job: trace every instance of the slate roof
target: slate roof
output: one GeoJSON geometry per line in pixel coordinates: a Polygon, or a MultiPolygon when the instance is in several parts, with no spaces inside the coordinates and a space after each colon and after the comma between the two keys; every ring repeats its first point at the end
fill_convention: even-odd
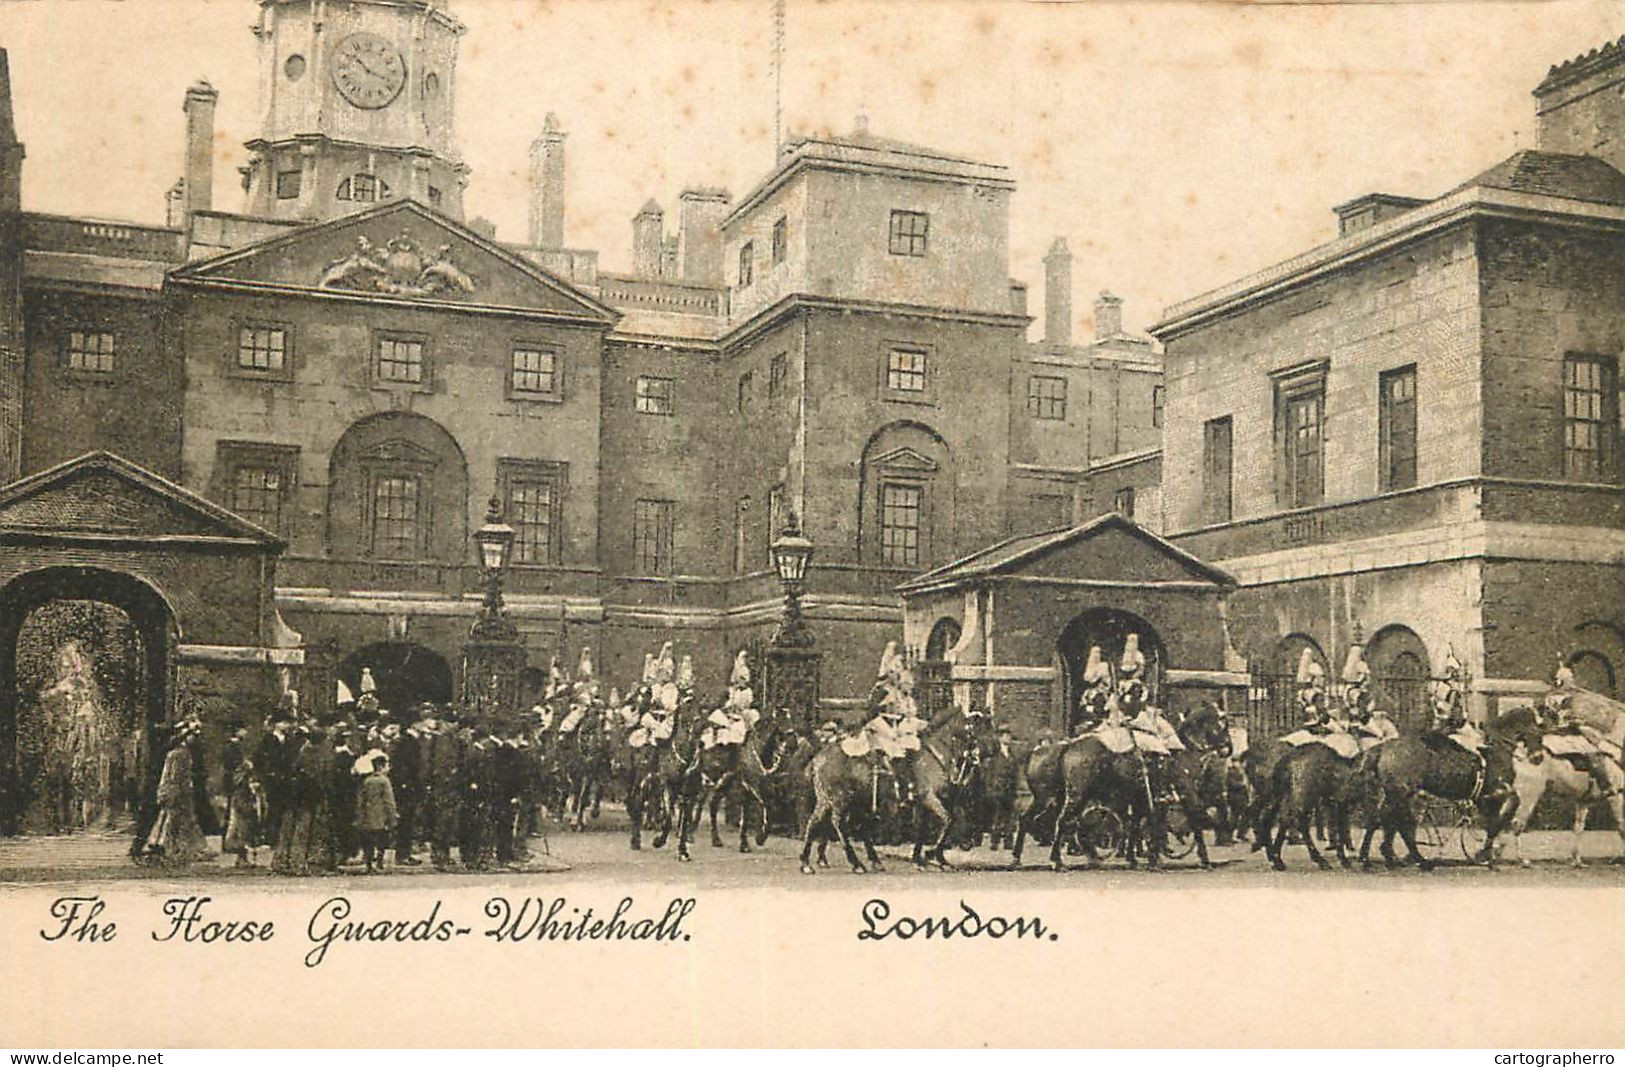
{"type": "Polygon", "coordinates": [[[1516,153],[1454,189],[1452,193],[1476,187],[1553,196],[1625,207],[1625,175],[1603,160],[1591,156],[1562,154],[1525,149],[1516,153]]]}
{"type": "Polygon", "coordinates": [[[900,593],[960,584],[971,579],[988,577],[1017,570],[1020,563],[1076,541],[1089,539],[1111,529],[1120,529],[1140,538],[1181,563],[1200,578],[1224,586],[1232,586],[1236,583],[1229,574],[1208,564],[1156,534],[1117,513],[1109,513],[1083,524],[1012,537],[908,580],[896,587],[900,593]]]}

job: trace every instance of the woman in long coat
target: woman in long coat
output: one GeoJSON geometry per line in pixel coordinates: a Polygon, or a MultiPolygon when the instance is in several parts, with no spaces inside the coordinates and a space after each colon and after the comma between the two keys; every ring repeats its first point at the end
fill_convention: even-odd
{"type": "Polygon", "coordinates": [[[239,729],[227,744],[224,761],[224,777],[228,801],[227,823],[223,843],[224,852],[237,854],[236,867],[253,866],[253,851],[259,843],[263,821],[264,799],[256,768],[246,752],[246,731],[239,729]]]}
{"type": "Polygon", "coordinates": [[[194,803],[192,754],[187,742],[198,730],[196,723],[189,722],[177,726],[174,742],[166,755],[157,790],[157,817],[147,839],[147,853],[166,866],[183,866],[204,858],[209,854],[207,843],[200,829],[194,803]]]}

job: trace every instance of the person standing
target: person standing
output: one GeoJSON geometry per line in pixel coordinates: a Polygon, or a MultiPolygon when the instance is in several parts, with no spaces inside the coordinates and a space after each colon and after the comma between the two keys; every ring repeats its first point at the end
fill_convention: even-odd
{"type": "Polygon", "coordinates": [[[189,742],[197,724],[188,722],[178,725],[174,741],[165,757],[156,793],[157,814],[146,843],[147,852],[165,866],[183,866],[204,858],[208,853],[207,844],[199,827],[194,801],[192,751],[189,742]]]}
{"type": "Polygon", "coordinates": [[[326,780],[328,834],[331,853],[324,864],[328,870],[333,870],[350,859],[358,849],[356,815],[357,791],[356,762],[359,755],[351,742],[352,728],[349,723],[341,722],[334,726],[332,755],[326,780]]]}
{"type": "Polygon", "coordinates": [[[432,862],[437,869],[446,869],[451,863],[451,849],[458,839],[461,796],[462,751],[453,721],[435,722],[431,720],[426,764],[427,804],[432,862]]]}
{"type": "Polygon", "coordinates": [[[413,855],[420,815],[424,800],[423,757],[423,723],[416,712],[405,730],[392,738],[389,746],[392,774],[392,783],[397,804],[397,823],[394,836],[395,864],[400,865],[416,865],[420,863],[413,855]]]}
{"type": "Polygon", "coordinates": [[[253,762],[246,754],[246,729],[238,728],[227,742],[223,758],[223,775],[227,798],[227,818],[223,842],[223,851],[236,854],[236,868],[253,866],[252,853],[261,840],[264,802],[262,788],[253,762]]]}
{"type": "Polygon", "coordinates": [[[356,823],[360,836],[367,873],[382,867],[384,853],[398,824],[398,814],[394,792],[388,772],[389,761],[386,756],[376,756],[373,761],[371,773],[362,781],[358,792],[356,806],[356,823]]]}
{"type": "Polygon", "coordinates": [[[486,867],[495,788],[493,756],[496,742],[483,731],[467,729],[464,738],[461,801],[459,816],[459,858],[465,869],[476,870],[486,867]]]}

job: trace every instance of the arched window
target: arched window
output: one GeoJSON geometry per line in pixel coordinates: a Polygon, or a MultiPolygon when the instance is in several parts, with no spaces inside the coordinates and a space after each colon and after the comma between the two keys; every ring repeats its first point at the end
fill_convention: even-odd
{"type": "Polygon", "coordinates": [[[1574,684],[1582,688],[1611,697],[1616,696],[1616,676],[1614,667],[1606,656],[1594,650],[1586,649],[1574,653],[1567,658],[1567,663],[1574,674],[1574,684]]]}
{"type": "Polygon", "coordinates": [[[929,661],[940,661],[945,659],[947,653],[958,644],[962,635],[962,628],[959,622],[951,618],[942,618],[934,625],[927,640],[925,651],[925,659],[929,661]]]}
{"type": "Polygon", "coordinates": [[[339,183],[335,199],[363,203],[372,203],[387,199],[391,196],[391,189],[388,183],[375,175],[367,173],[359,173],[339,183]]]}
{"type": "Polygon", "coordinates": [[[884,427],[870,438],[862,454],[859,508],[859,559],[865,563],[899,569],[920,569],[939,563],[951,556],[955,487],[950,453],[943,439],[929,428],[917,423],[901,422],[884,427]]]}
{"type": "Polygon", "coordinates": [[[467,525],[467,472],[463,454],[453,438],[437,422],[408,412],[388,412],[368,417],[351,426],[335,446],[330,458],[328,517],[329,552],[335,557],[396,561],[464,563],[467,525]]]}

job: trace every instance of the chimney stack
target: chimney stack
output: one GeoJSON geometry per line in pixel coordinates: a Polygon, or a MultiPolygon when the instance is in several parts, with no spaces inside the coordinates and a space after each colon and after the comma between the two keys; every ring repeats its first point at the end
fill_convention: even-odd
{"type": "Polygon", "coordinates": [[[1046,275],[1045,300],[1045,328],[1044,341],[1051,346],[1066,348],[1072,345],[1072,257],[1064,237],[1057,236],[1044,259],[1046,275]]]}
{"type": "Polygon", "coordinates": [[[556,115],[550,111],[545,118],[542,132],[530,146],[530,196],[529,243],[536,248],[563,249],[565,197],[565,134],[560,127],[556,115]]]}
{"type": "Polygon", "coordinates": [[[18,141],[15,128],[9,72],[9,58],[6,50],[0,47],[0,213],[15,213],[21,210],[21,171],[25,153],[24,146],[18,141]]]}
{"type": "Polygon", "coordinates": [[[681,192],[678,241],[679,274],[685,282],[715,286],[724,285],[721,224],[729,209],[731,198],[727,190],[715,188],[689,188],[681,192]]]}
{"type": "Polygon", "coordinates": [[[211,210],[212,204],[213,156],[213,139],[218,92],[206,81],[201,80],[186,91],[183,109],[186,116],[186,137],[184,170],[186,215],[188,219],[196,212],[211,210]]]}
{"type": "Polygon", "coordinates": [[[657,202],[651,198],[633,219],[633,249],[634,273],[641,278],[657,278],[661,276],[664,256],[663,213],[657,202]]]}
{"type": "Polygon", "coordinates": [[[1095,336],[1097,340],[1104,340],[1122,334],[1122,300],[1108,291],[1101,291],[1095,303],[1095,336]]]}

